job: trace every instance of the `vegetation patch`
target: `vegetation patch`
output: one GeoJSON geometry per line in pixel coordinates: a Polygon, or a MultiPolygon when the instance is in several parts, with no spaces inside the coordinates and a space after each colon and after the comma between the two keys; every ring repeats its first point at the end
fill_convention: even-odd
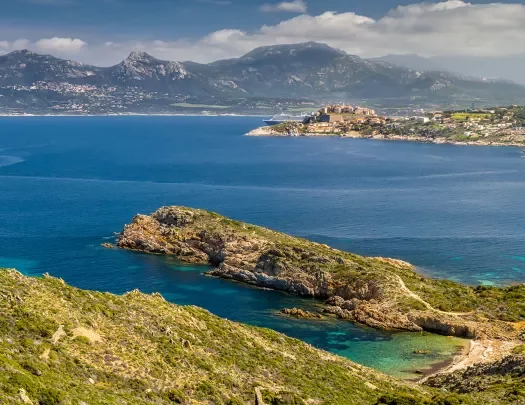
{"type": "Polygon", "coordinates": [[[308,345],[270,330],[242,325],[219,318],[200,308],[175,306],[158,295],[146,295],[136,291],[120,296],[76,289],[55,278],[28,278],[13,270],[0,270],[0,404],[21,404],[24,394],[34,405],[106,405],[223,404],[236,405],[253,403],[256,387],[260,387],[269,404],[295,404],[316,403],[350,405],[375,403],[381,395],[393,392],[419,395],[417,390],[404,383],[357,365],[346,359],[315,349],[308,345]],[[65,335],[54,343],[53,336],[61,325],[65,335]]]}

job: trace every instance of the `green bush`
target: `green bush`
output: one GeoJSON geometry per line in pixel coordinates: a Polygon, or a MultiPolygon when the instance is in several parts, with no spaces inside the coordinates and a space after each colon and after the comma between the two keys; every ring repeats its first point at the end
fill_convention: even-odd
{"type": "Polygon", "coordinates": [[[227,401],[226,405],[245,405],[245,402],[236,397],[232,397],[227,401]]]}
{"type": "Polygon", "coordinates": [[[274,393],[266,390],[263,394],[263,398],[264,402],[270,405],[306,405],[302,398],[293,393],[288,392],[284,392],[274,393]]]}
{"type": "Polygon", "coordinates": [[[165,393],[165,397],[174,403],[179,404],[185,403],[184,402],[186,398],[185,394],[181,391],[176,389],[171,389],[173,390],[170,390],[165,393]]]}
{"type": "Polygon", "coordinates": [[[421,399],[407,394],[396,394],[392,395],[388,394],[388,395],[383,396],[377,401],[375,405],[426,405],[427,403],[421,399]]]}
{"type": "Polygon", "coordinates": [[[65,398],[65,394],[62,392],[56,389],[52,388],[48,388],[43,390],[40,394],[39,399],[39,405],[59,405],[65,398]]]}
{"type": "Polygon", "coordinates": [[[442,395],[438,395],[434,397],[429,401],[425,399],[411,395],[407,394],[391,394],[381,397],[375,405],[468,405],[473,403],[463,397],[459,396],[453,394],[444,396],[442,395]]]}

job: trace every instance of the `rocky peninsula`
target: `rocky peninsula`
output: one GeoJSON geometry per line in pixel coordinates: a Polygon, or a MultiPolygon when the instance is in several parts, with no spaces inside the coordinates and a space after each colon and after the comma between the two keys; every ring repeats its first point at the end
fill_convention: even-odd
{"type": "Polygon", "coordinates": [[[370,109],[341,105],[331,105],[323,108],[300,121],[286,121],[276,125],[260,127],[248,132],[246,136],[309,137],[332,137],[421,142],[426,143],[483,146],[525,146],[525,107],[517,106],[488,109],[449,111],[435,111],[411,117],[383,117],[376,115],[375,111],[370,109]]]}
{"type": "Polygon", "coordinates": [[[245,134],[245,136],[274,137],[331,137],[355,139],[366,139],[390,141],[403,141],[423,143],[442,144],[465,146],[500,146],[525,147],[525,139],[520,135],[512,135],[495,139],[484,139],[458,140],[453,138],[439,137],[428,137],[414,134],[408,135],[397,134],[365,133],[353,130],[346,132],[334,132],[330,131],[322,132],[318,131],[309,133],[307,128],[298,128],[296,123],[290,123],[284,130],[280,127],[265,126],[257,128],[245,134]]]}
{"type": "Polygon", "coordinates": [[[385,258],[369,258],[337,250],[331,247],[241,222],[204,210],[175,206],[161,208],[151,215],[137,215],[118,237],[118,247],[156,254],[174,255],[183,262],[211,264],[214,268],[209,275],[326,301],[324,312],[345,320],[356,322],[376,328],[412,331],[424,331],[473,339],[495,339],[517,341],[522,330],[519,323],[525,319],[525,285],[518,285],[505,288],[465,286],[451,281],[431,279],[417,273],[412,265],[403,261],[385,258]]]}

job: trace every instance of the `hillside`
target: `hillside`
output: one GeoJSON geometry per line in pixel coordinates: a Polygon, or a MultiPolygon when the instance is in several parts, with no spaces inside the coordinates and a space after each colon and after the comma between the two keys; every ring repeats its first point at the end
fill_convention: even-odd
{"type": "Polygon", "coordinates": [[[42,279],[28,278],[13,270],[0,270],[0,404],[66,405],[155,404],[222,404],[237,405],[254,403],[256,388],[260,391],[266,404],[336,404],[340,405],[373,404],[383,395],[402,395],[430,400],[434,390],[418,389],[270,330],[246,326],[221,319],[197,307],[181,307],[168,303],[158,294],[146,295],[136,291],[120,296],[76,289],[67,285],[61,280],[46,276],[42,279]]]}
{"type": "Polygon", "coordinates": [[[118,240],[118,247],[159,254],[173,254],[183,261],[195,263],[210,263],[215,266],[210,275],[288,292],[297,295],[313,297],[326,300],[325,312],[333,314],[340,318],[358,322],[377,328],[416,331],[422,330],[461,337],[482,338],[516,339],[518,330],[511,323],[525,320],[525,284],[505,288],[465,286],[451,281],[431,279],[416,273],[410,264],[397,260],[378,258],[368,258],[337,250],[330,247],[230,219],[208,211],[181,207],[162,207],[150,216],[138,215],[125,227],[118,240]]]}
{"type": "Polygon", "coordinates": [[[461,370],[451,374],[439,375],[432,378],[425,383],[428,386],[439,388],[449,391],[467,394],[473,397],[473,402],[494,405],[505,403],[510,403],[514,405],[525,405],[525,346],[517,347],[514,355],[506,357],[502,360],[486,364],[481,364],[475,365],[465,370],[461,370]]]}
{"type": "Polygon", "coordinates": [[[318,43],[309,42],[304,44],[284,45],[258,48],[239,58],[204,64],[160,60],[144,52],[132,52],[122,63],[109,67],[96,67],[23,50],[0,56],[0,113],[128,113],[133,112],[154,113],[204,111],[268,113],[289,109],[306,108],[326,100],[387,105],[455,105],[470,106],[473,101],[479,104],[517,104],[525,102],[525,87],[507,82],[458,76],[451,73],[413,70],[378,60],[367,60],[318,43]]]}

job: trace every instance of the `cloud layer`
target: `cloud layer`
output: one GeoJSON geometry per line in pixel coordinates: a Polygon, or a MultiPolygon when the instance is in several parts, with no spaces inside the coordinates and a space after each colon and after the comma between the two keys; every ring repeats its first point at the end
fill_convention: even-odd
{"type": "Polygon", "coordinates": [[[302,14],[307,12],[307,7],[306,3],[302,0],[296,0],[288,2],[282,2],[275,4],[265,4],[260,7],[261,11],[266,12],[287,12],[298,13],[302,14]]]}
{"type": "Polygon", "coordinates": [[[34,42],[32,42],[26,39],[19,39],[11,42],[7,41],[0,41],[0,50],[6,52],[14,50],[27,49],[32,49],[39,52],[69,55],[76,54],[88,45],[85,41],[73,38],[64,38],[54,37],[52,38],[43,38],[34,42]]]}
{"type": "Polygon", "coordinates": [[[225,28],[200,38],[169,40],[142,41],[138,39],[108,42],[109,38],[88,44],[81,39],[67,38],[48,38],[31,42],[22,40],[12,42],[0,41],[0,49],[6,51],[24,46],[35,50],[75,57],[84,61],[108,64],[115,62],[132,50],[144,50],[164,59],[177,60],[191,60],[203,62],[241,55],[258,46],[311,41],[323,42],[353,54],[370,57],[393,53],[397,54],[412,53],[427,56],[449,56],[460,55],[497,57],[525,52],[525,4],[510,3],[473,4],[460,0],[450,0],[434,3],[418,3],[394,8],[381,18],[376,19],[351,12],[341,12],[327,11],[318,15],[307,15],[304,1],[283,2],[266,7],[266,11],[295,11],[303,14],[282,21],[275,25],[264,25],[252,31],[245,31],[225,28]]]}

